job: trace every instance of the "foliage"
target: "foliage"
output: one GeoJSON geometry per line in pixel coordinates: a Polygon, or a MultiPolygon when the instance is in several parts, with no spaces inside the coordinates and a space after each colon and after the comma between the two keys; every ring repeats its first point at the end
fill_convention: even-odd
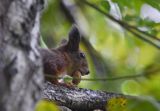
{"type": "Polygon", "coordinates": [[[109,100],[106,106],[107,111],[117,111],[115,110],[122,111],[126,111],[126,109],[127,99],[122,97],[118,97],[120,98],[113,98],[109,100]]]}
{"type": "Polygon", "coordinates": [[[117,98],[113,98],[109,100],[106,106],[107,111],[144,111],[142,110],[149,111],[159,111],[160,109],[159,104],[152,98],[148,97],[142,98],[143,97],[139,98],[141,97],[137,98],[127,98],[119,97],[117,98]]]}
{"type": "Polygon", "coordinates": [[[38,102],[36,106],[35,111],[59,111],[58,107],[52,102],[46,101],[47,100],[42,100],[38,102]]]}
{"type": "MultiPolygon", "coordinates": [[[[159,86],[160,72],[160,67],[159,48],[155,48],[153,44],[160,44],[160,31],[160,9],[159,0],[94,0],[88,0],[88,2],[92,3],[103,11],[107,14],[119,21],[114,23],[112,19],[106,16],[98,11],[83,3],[81,3],[85,0],[67,0],[68,4],[75,8],[76,10],[75,16],[76,22],[82,30],[84,34],[86,39],[90,42],[93,48],[97,51],[101,58],[96,61],[103,66],[106,72],[104,74],[100,73],[97,73],[96,69],[98,66],[93,61],[93,56],[97,56],[97,53],[90,54],[91,50],[82,42],[81,47],[85,51],[88,59],[91,72],[89,76],[83,78],[95,78],[95,81],[82,80],[80,87],[85,87],[93,89],[97,89],[132,95],[150,96],[160,101],[160,90],[159,86]],[[137,77],[112,80],[100,81],[96,80],[96,78],[109,78],[127,76],[136,75],[138,74],[142,74],[142,76],[137,77]],[[147,41],[139,37],[144,37],[148,40],[154,43],[152,44],[148,43],[147,41]],[[118,22],[122,22],[124,24],[118,24],[118,22]]],[[[41,22],[41,30],[44,40],[49,47],[54,47],[58,44],[60,40],[66,36],[72,24],[73,24],[66,13],[62,7],[60,0],[52,0],[48,3],[48,7],[44,12],[41,22]]],[[[147,104],[152,104],[150,111],[154,111],[155,106],[156,102],[153,102],[149,99],[142,102],[142,106],[132,102],[128,102],[132,105],[128,107],[137,107],[134,111],[138,111],[145,106],[148,106],[145,110],[150,106],[147,104]]]]}

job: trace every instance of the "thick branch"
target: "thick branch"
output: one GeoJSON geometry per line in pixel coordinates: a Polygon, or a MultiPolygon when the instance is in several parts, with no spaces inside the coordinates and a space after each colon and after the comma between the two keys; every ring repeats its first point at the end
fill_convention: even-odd
{"type": "Polygon", "coordinates": [[[69,88],[61,86],[54,85],[48,82],[46,82],[42,94],[42,98],[53,101],[56,101],[57,104],[61,106],[65,106],[73,110],[74,111],[93,111],[94,109],[98,109],[105,110],[105,108],[107,101],[113,98],[120,97],[125,97],[124,95],[120,94],[111,93],[102,91],[94,91],[89,89],[75,88],[69,88]]]}

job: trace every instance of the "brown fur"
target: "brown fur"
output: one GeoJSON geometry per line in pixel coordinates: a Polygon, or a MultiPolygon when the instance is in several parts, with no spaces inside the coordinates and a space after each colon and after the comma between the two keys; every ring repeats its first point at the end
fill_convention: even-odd
{"type": "Polygon", "coordinates": [[[57,77],[61,76],[65,76],[62,74],[65,73],[70,76],[73,77],[72,83],[76,85],[78,85],[80,81],[81,76],[86,75],[89,73],[88,66],[88,64],[85,57],[85,54],[79,50],[80,36],[80,34],[77,28],[78,27],[73,26],[72,29],[69,34],[69,40],[63,40],[58,48],[54,49],[42,49],[41,47],[40,52],[41,53],[43,60],[44,72],[45,74],[49,74],[53,76],[53,78],[48,80],[55,84],[59,83],[57,77]]]}

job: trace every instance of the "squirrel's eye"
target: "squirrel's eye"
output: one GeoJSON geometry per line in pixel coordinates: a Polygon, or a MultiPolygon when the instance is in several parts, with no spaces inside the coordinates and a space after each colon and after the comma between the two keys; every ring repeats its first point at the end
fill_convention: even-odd
{"type": "Polygon", "coordinates": [[[85,54],[84,53],[80,53],[80,57],[83,58],[85,58],[85,54]]]}

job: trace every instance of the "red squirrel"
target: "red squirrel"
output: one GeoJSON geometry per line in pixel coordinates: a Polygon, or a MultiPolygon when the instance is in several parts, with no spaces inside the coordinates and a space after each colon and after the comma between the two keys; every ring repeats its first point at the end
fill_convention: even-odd
{"type": "Polygon", "coordinates": [[[58,81],[58,77],[63,77],[64,75],[68,75],[72,77],[72,83],[69,83],[76,86],[80,83],[81,76],[83,76],[89,74],[88,64],[84,53],[79,49],[80,39],[81,38],[80,33],[77,27],[74,25],[68,35],[68,42],[67,40],[63,40],[60,45],[60,46],[56,48],[48,49],[41,48],[40,51],[40,52],[42,56],[44,73],[53,76],[53,78],[52,79],[48,79],[51,83],[56,84],[68,84],[66,83],[61,83],[58,81]]]}

